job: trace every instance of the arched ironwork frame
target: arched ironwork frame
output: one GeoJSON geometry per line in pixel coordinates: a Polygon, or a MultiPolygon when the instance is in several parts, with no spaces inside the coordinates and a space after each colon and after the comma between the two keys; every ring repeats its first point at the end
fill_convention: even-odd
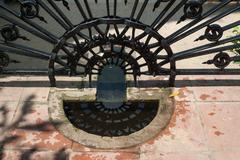
{"type": "MultiPolygon", "coordinates": [[[[240,60],[240,56],[231,56],[225,51],[240,48],[239,44],[231,43],[240,39],[240,35],[224,38],[224,34],[229,30],[236,26],[240,25],[240,20],[232,22],[224,26],[219,25],[218,21],[227,16],[240,10],[240,5],[236,3],[232,7],[217,13],[234,0],[223,0],[208,10],[203,9],[207,0],[156,0],[152,1],[146,0],[142,1],[138,0],[131,1],[125,0],[96,0],[92,2],[85,0],[75,0],[71,3],[74,3],[81,16],[82,21],[74,23],[66,12],[71,13],[72,9],[67,0],[18,0],[19,6],[19,10],[14,10],[2,1],[0,3],[0,18],[9,24],[1,26],[0,51],[0,66],[2,73],[11,73],[6,68],[9,63],[16,63],[16,60],[11,60],[8,55],[12,53],[49,61],[48,71],[33,71],[38,74],[48,73],[51,85],[56,87],[55,75],[68,75],[72,76],[83,75],[89,75],[91,82],[91,75],[96,74],[101,74],[101,70],[104,65],[112,64],[121,67],[125,74],[133,75],[136,82],[138,76],[145,75],[150,75],[154,76],[163,75],[169,75],[169,85],[173,87],[176,75],[201,74],[240,74],[240,69],[225,69],[231,62],[240,60]],[[177,69],[176,61],[202,56],[214,53],[215,57],[203,63],[210,65],[215,65],[216,69],[195,70],[191,69],[177,69]],[[193,47],[184,51],[174,52],[173,46],[174,44],[202,29],[206,31],[192,43],[204,40],[209,43],[197,47],[193,47]],[[179,9],[183,15],[179,19],[177,24],[187,20],[180,28],[174,31],[169,36],[163,36],[160,31],[163,27],[167,26],[172,17],[179,13],[179,9]],[[32,39],[24,35],[24,32],[28,32],[35,36],[52,45],[52,51],[47,51],[26,45],[32,39]],[[58,35],[54,32],[48,30],[47,25],[49,22],[46,16],[50,17],[59,26],[64,30],[62,34],[58,35]],[[92,9],[90,3],[104,3],[106,11],[105,15],[99,16],[94,15],[94,9],[92,9]],[[131,10],[129,15],[122,16],[118,15],[119,7],[122,3],[126,5],[131,5],[131,10]],[[149,12],[159,12],[151,23],[144,23],[142,20],[143,15],[149,12]],[[16,43],[20,40],[26,44],[16,43]],[[164,6],[161,10],[157,8],[164,6]],[[149,6],[153,7],[149,11],[149,6]]],[[[18,71],[18,73],[32,73],[29,71],[18,71]]]]}

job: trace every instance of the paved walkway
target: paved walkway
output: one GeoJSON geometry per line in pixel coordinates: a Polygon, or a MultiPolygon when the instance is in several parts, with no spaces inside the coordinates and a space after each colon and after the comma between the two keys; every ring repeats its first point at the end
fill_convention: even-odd
{"type": "Polygon", "coordinates": [[[221,76],[219,80],[212,76],[207,78],[198,76],[196,77],[179,77],[176,90],[180,93],[176,98],[176,109],[171,121],[167,128],[154,139],[133,148],[129,148],[120,150],[100,150],[85,147],[66,138],[57,131],[49,121],[48,110],[48,103],[47,99],[49,90],[47,81],[47,77],[10,77],[0,78],[0,144],[0,159],[9,160],[55,160],[63,160],[67,159],[76,160],[171,160],[240,160],[240,101],[239,97],[240,93],[240,89],[239,82],[240,76],[230,76],[231,80],[227,81],[225,76],[221,76]],[[223,85],[220,88],[217,84],[223,85]],[[187,83],[188,87],[184,87],[187,83]]]}

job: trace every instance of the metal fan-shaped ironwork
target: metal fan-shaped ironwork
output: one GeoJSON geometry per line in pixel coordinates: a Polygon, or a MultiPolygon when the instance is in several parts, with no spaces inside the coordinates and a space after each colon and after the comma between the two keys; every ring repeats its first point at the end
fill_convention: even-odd
{"type": "Polygon", "coordinates": [[[239,44],[230,43],[240,39],[240,35],[233,36],[224,38],[224,33],[236,26],[240,25],[240,21],[238,20],[224,26],[219,25],[218,21],[227,16],[240,10],[240,6],[232,0],[224,0],[206,10],[205,8],[206,0],[146,0],[142,1],[138,0],[93,0],[75,0],[71,1],[63,0],[19,0],[12,6],[13,2],[9,4],[0,0],[0,19],[6,23],[1,26],[0,55],[0,66],[3,73],[24,73],[29,74],[32,70],[15,70],[14,72],[7,69],[8,63],[22,63],[10,58],[8,54],[17,54],[48,61],[48,71],[38,70],[31,73],[48,73],[51,85],[56,87],[57,83],[55,77],[57,75],[68,75],[72,76],[85,75],[89,75],[90,82],[93,74],[100,75],[103,67],[107,65],[115,65],[121,68],[125,74],[133,75],[136,82],[137,77],[143,75],[150,75],[154,76],[163,75],[169,75],[169,85],[173,87],[176,75],[189,74],[240,74],[240,69],[225,69],[232,62],[240,59],[240,56],[231,56],[225,51],[240,47],[239,44]],[[214,53],[215,57],[202,63],[216,65],[216,69],[195,70],[189,69],[178,69],[176,63],[178,61],[201,56],[214,53]],[[195,47],[189,48],[183,51],[174,51],[174,44],[195,33],[201,29],[205,29],[201,36],[191,40],[193,44],[205,40],[206,44],[195,47]],[[176,30],[172,30],[172,33],[166,36],[161,33],[161,29],[168,26],[172,18],[177,15],[181,15],[177,18],[176,30]],[[47,43],[51,45],[53,49],[38,48],[31,45],[33,39],[39,40],[39,43],[47,43]],[[225,10],[225,6],[232,2],[235,4],[225,10]],[[151,12],[156,15],[153,19],[151,12]],[[126,13],[124,7],[128,8],[126,13]]]}

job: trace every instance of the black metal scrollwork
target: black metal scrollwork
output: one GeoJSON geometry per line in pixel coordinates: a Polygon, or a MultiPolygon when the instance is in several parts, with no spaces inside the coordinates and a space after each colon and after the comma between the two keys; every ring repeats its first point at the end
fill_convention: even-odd
{"type": "Polygon", "coordinates": [[[39,20],[44,22],[47,23],[47,22],[44,17],[40,16],[39,15],[39,6],[35,0],[25,0],[27,1],[23,1],[21,4],[20,8],[21,16],[25,18],[30,19],[38,18],[39,20]]]}
{"type": "Polygon", "coordinates": [[[215,56],[213,60],[213,64],[218,68],[223,69],[229,65],[231,61],[231,60],[230,56],[226,53],[225,52],[221,52],[215,56]]]}
{"type": "MultiPolygon", "coordinates": [[[[55,75],[89,75],[89,81],[91,81],[91,75],[97,75],[101,74],[101,68],[108,64],[115,64],[123,70],[126,75],[132,75],[136,83],[137,76],[146,75],[148,76],[169,75],[169,85],[173,87],[176,75],[209,74],[240,74],[240,69],[225,68],[233,61],[239,61],[239,56],[229,57],[226,51],[239,48],[239,44],[231,42],[239,41],[240,35],[226,36],[222,35],[229,30],[240,25],[239,18],[234,21],[230,18],[228,24],[218,25],[219,20],[239,10],[240,5],[234,5],[230,7],[225,6],[234,1],[228,0],[217,3],[212,7],[206,7],[203,11],[204,3],[208,0],[155,0],[151,1],[147,0],[134,0],[130,1],[126,0],[121,1],[113,0],[95,0],[91,1],[85,0],[72,0],[71,4],[75,6],[72,10],[72,14],[66,14],[66,8],[70,10],[70,0],[18,0],[20,3],[20,14],[11,9],[8,4],[0,2],[0,20],[7,21],[10,25],[3,26],[0,32],[1,35],[0,46],[1,51],[8,53],[12,52],[18,54],[23,54],[27,56],[49,61],[48,70],[48,75],[52,86],[56,85],[55,75]],[[193,68],[189,69],[182,69],[177,67],[177,61],[218,53],[213,59],[203,63],[213,65],[225,71],[217,69],[205,69],[200,71],[193,68]],[[53,46],[51,51],[44,48],[38,49],[28,44],[21,45],[13,42],[19,39],[29,40],[19,34],[21,30],[25,31],[53,46]],[[193,46],[185,45],[190,47],[180,51],[174,48],[178,45],[177,43],[185,39],[190,41],[201,29],[206,29],[197,40],[208,40],[205,44],[201,43],[197,43],[193,46]],[[178,23],[188,19],[188,22],[177,26],[171,30],[168,26],[170,21],[179,16],[179,10],[182,10],[182,15],[178,23]],[[44,18],[49,18],[53,21],[56,26],[57,31],[51,29],[41,23],[35,22],[35,18],[46,22],[44,18]],[[122,5],[126,5],[130,11],[122,13],[122,5]],[[79,22],[73,21],[75,13],[79,14],[79,22]],[[41,9],[45,13],[43,17],[39,16],[41,9]],[[150,10],[156,12],[151,14],[150,10]],[[164,33],[167,28],[168,32],[164,33]],[[94,3],[101,3],[101,5],[94,3]]],[[[43,73],[44,72],[40,71],[30,73],[43,73]]],[[[25,73],[23,70],[18,72],[25,73]]]]}
{"type": "Polygon", "coordinates": [[[201,36],[197,39],[195,41],[207,39],[209,41],[213,42],[217,41],[221,39],[223,35],[223,31],[224,32],[222,27],[220,25],[216,24],[211,24],[213,25],[208,25],[205,31],[205,34],[201,36]]]}
{"type": "Polygon", "coordinates": [[[201,17],[202,11],[203,13],[203,7],[202,9],[203,2],[198,0],[190,0],[185,4],[184,9],[184,14],[177,23],[179,23],[186,20],[187,19],[195,19],[201,17]]]}
{"type": "Polygon", "coordinates": [[[206,30],[205,32],[205,36],[207,40],[212,41],[218,41],[223,35],[223,30],[221,26],[216,24],[212,24],[214,25],[209,25],[206,30]]]}
{"type": "Polygon", "coordinates": [[[203,62],[203,64],[214,64],[215,66],[216,67],[222,70],[228,66],[232,60],[232,59],[228,54],[224,52],[219,52],[221,53],[216,54],[214,58],[211,60],[206,61],[208,62],[203,62]]]}
{"type": "Polygon", "coordinates": [[[2,52],[0,52],[0,69],[4,67],[7,67],[9,64],[10,63],[10,59],[8,55],[2,52]]]}
{"type": "Polygon", "coordinates": [[[18,29],[15,25],[12,25],[8,24],[10,25],[5,25],[1,30],[1,35],[4,39],[6,41],[14,41],[18,39],[19,38],[24,40],[28,40],[26,41],[30,40],[24,36],[21,36],[18,29]]]}

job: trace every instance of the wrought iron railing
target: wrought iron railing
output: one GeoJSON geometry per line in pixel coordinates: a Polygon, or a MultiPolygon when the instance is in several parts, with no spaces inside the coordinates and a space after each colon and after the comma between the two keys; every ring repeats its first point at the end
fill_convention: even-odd
{"type": "Polygon", "coordinates": [[[169,75],[169,85],[173,87],[176,75],[208,74],[240,74],[240,69],[226,69],[232,61],[240,61],[240,56],[232,56],[226,51],[240,47],[238,44],[233,44],[232,42],[240,39],[240,35],[230,36],[226,36],[227,31],[240,24],[240,20],[234,21],[224,26],[219,25],[218,21],[229,15],[240,11],[240,5],[232,0],[224,0],[207,10],[204,9],[206,0],[143,0],[135,0],[131,1],[125,0],[97,0],[93,1],[85,0],[75,0],[70,2],[78,9],[73,9],[67,0],[18,0],[19,8],[14,9],[0,0],[0,20],[8,23],[1,27],[0,51],[0,67],[3,74],[12,73],[35,74],[41,74],[48,73],[51,85],[56,86],[55,75],[68,75],[72,76],[83,75],[89,75],[89,81],[91,81],[91,76],[95,74],[101,74],[102,68],[106,65],[115,65],[121,68],[125,74],[133,75],[135,81],[137,82],[137,77],[143,75],[150,75],[154,76],[163,75],[169,75]],[[12,53],[42,60],[49,61],[48,66],[48,71],[39,69],[35,70],[21,70],[17,69],[11,70],[7,69],[8,63],[21,63],[8,57],[12,53]],[[214,58],[203,62],[206,65],[214,65],[217,69],[179,69],[176,64],[178,61],[210,54],[215,55],[214,58]],[[206,31],[199,37],[191,40],[193,44],[204,40],[206,43],[197,47],[191,47],[183,51],[174,51],[174,44],[197,32],[202,29],[206,31]],[[177,26],[181,26],[168,35],[163,37],[160,30],[164,27],[167,27],[172,17],[182,14],[177,21],[177,26]],[[45,48],[38,48],[28,44],[33,40],[39,39],[52,46],[51,52],[45,48]],[[122,15],[121,11],[125,5],[130,7],[129,13],[122,15]],[[154,12],[156,16],[151,23],[146,15],[151,13],[150,12],[154,12]],[[102,15],[96,15],[95,10],[99,6],[103,6],[99,11],[105,13],[102,15]],[[56,26],[56,30],[49,30],[48,25],[53,28],[56,26]],[[226,9],[225,7],[232,2],[235,3],[226,9]],[[63,31],[59,34],[58,26],[63,31]],[[143,15],[147,21],[149,22],[144,22],[143,15]],[[54,20],[55,26],[51,26],[54,20]],[[31,37],[27,36],[30,32],[31,37]],[[94,3],[98,4],[93,7],[94,3]]]}

